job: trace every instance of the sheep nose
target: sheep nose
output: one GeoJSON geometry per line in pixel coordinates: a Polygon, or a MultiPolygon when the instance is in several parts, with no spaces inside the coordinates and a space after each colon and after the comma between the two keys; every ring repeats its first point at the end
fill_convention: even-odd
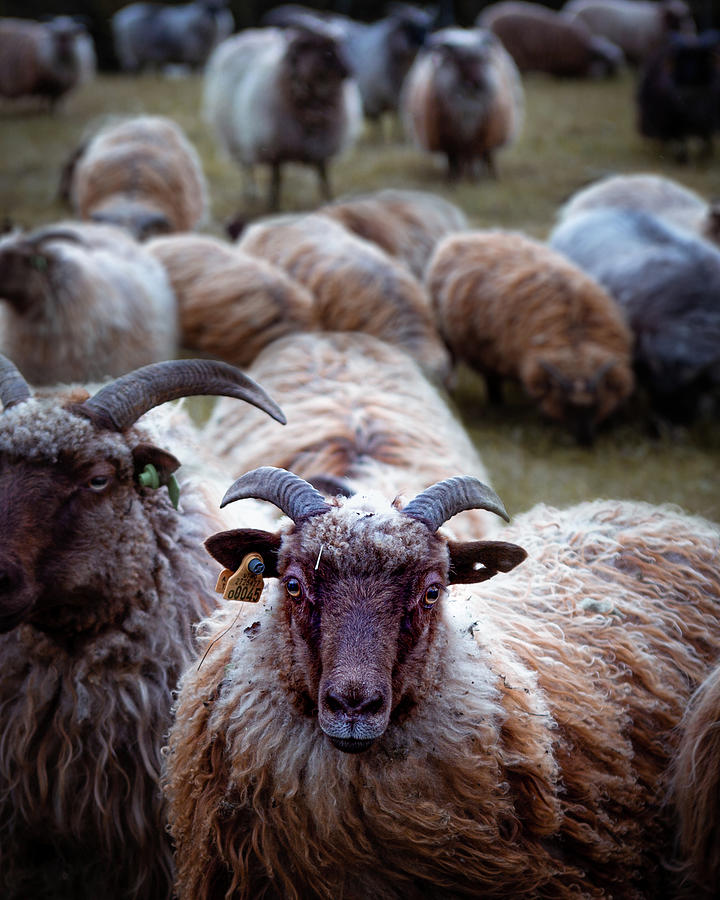
{"type": "Polygon", "coordinates": [[[385,702],[381,692],[377,691],[369,697],[365,697],[359,692],[348,692],[344,694],[328,691],[325,696],[325,703],[328,710],[334,714],[341,713],[349,717],[373,716],[381,712],[385,702]]]}
{"type": "Polygon", "coordinates": [[[6,598],[20,590],[24,582],[23,573],[21,567],[10,561],[0,561],[0,598],[6,598]]]}

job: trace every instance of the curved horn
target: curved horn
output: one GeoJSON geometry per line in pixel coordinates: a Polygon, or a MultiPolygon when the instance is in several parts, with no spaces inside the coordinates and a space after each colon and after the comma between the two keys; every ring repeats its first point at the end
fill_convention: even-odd
{"type": "Polygon", "coordinates": [[[332,508],[325,500],[322,494],[306,481],[293,473],[281,468],[267,466],[252,470],[236,480],[226,493],[220,505],[222,507],[235,500],[249,498],[266,500],[273,503],[295,522],[317,514],[323,513],[332,508]]]}
{"type": "Polygon", "coordinates": [[[455,476],[432,485],[415,497],[401,512],[422,521],[434,532],[446,521],[459,512],[470,509],[485,509],[495,513],[509,522],[509,517],[502,502],[496,493],[488,486],[472,476],[455,476]]]}
{"type": "Polygon", "coordinates": [[[540,367],[564,390],[569,392],[572,388],[572,381],[565,376],[562,372],[549,362],[541,359],[539,362],[540,367]]]}
{"type": "Polygon", "coordinates": [[[29,246],[34,247],[50,240],[61,240],[86,246],[87,242],[83,236],[70,229],[52,225],[41,228],[30,234],[23,236],[23,243],[29,246]]]}
{"type": "Polygon", "coordinates": [[[588,378],[588,387],[592,390],[597,389],[603,377],[616,366],[617,361],[612,359],[606,361],[603,365],[602,364],[589,380],[588,378]]]}
{"type": "Polygon", "coordinates": [[[6,409],[25,401],[31,397],[31,390],[19,370],[11,360],[4,356],[0,355],[0,400],[6,409]]]}
{"type": "Polygon", "coordinates": [[[214,360],[190,359],[186,360],[172,360],[151,364],[124,375],[104,387],[90,399],[74,407],[74,411],[90,418],[98,427],[119,431],[127,429],[148,410],[165,402],[188,396],[205,395],[216,395],[236,397],[254,405],[284,425],[286,419],[281,409],[258,384],[236,367],[214,360]]]}

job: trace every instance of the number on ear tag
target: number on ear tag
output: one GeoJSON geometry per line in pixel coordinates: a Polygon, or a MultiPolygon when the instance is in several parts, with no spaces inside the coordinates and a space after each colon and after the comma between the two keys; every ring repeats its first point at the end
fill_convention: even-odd
{"type": "MultiPolygon", "coordinates": [[[[251,553],[246,555],[238,569],[227,580],[223,593],[223,599],[257,603],[262,593],[264,583],[262,574],[265,568],[261,555],[256,553],[251,553]]],[[[221,573],[219,583],[225,573],[221,573]]]]}

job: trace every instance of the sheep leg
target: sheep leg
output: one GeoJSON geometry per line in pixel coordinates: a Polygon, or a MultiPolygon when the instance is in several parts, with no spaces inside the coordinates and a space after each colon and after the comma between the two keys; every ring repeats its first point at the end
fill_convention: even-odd
{"type": "Polygon", "coordinates": [[[498,174],[493,155],[490,151],[486,151],[483,157],[488,173],[493,179],[498,180],[498,174]]]}
{"type": "Polygon", "coordinates": [[[488,401],[491,406],[498,406],[502,405],[503,400],[502,381],[502,377],[493,373],[484,373],[488,401]]]}
{"type": "Polygon", "coordinates": [[[316,166],[318,173],[318,177],[320,186],[321,194],[326,203],[332,200],[332,193],[326,164],[324,160],[318,162],[316,166]]]}
{"type": "Polygon", "coordinates": [[[273,162],[271,170],[271,178],[268,205],[270,211],[277,211],[279,208],[281,184],[281,166],[279,162],[273,162]]]}

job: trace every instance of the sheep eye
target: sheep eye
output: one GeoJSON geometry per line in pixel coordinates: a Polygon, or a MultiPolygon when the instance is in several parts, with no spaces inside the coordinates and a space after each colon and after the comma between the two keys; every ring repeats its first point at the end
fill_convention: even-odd
{"type": "Polygon", "coordinates": [[[109,476],[105,475],[98,475],[93,477],[87,482],[87,486],[91,491],[100,492],[106,489],[110,482],[109,476]]]}
{"type": "Polygon", "coordinates": [[[429,609],[437,602],[441,594],[441,587],[435,583],[426,589],[423,599],[423,606],[429,609]]]}
{"type": "Polygon", "coordinates": [[[287,594],[293,598],[297,599],[302,593],[302,589],[299,580],[295,578],[289,578],[286,583],[285,586],[287,594]]]}

